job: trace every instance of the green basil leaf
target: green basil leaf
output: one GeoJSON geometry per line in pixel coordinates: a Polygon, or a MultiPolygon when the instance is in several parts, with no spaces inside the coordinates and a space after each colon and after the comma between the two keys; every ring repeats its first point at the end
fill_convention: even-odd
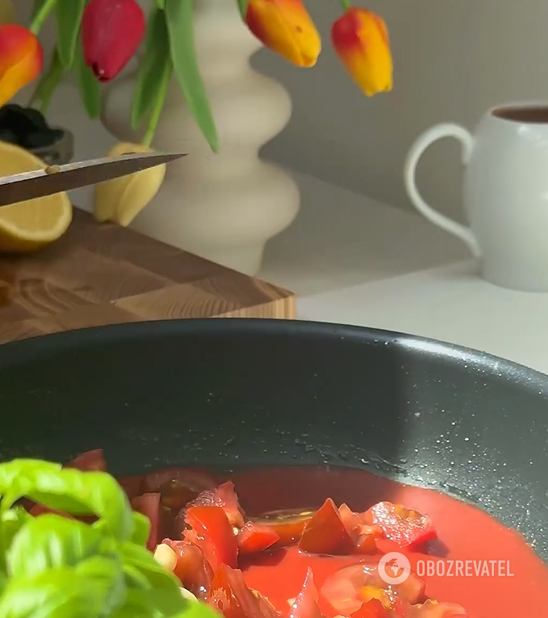
{"type": "Polygon", "coordinates": [[[218,137],[215,123],[203,81],[202,80],[196,58],[193,28],[194,19],[193,10],[194,0],[165,0],[165,8],[173,67],[180,87],[185,97],[189,110],[194,117],[204,136],[214,152],[218,151],[218,137]]]}
{"type": "Polygon", "coordinates": [[[17,534],[26,524],[30,522],[34,518],[22,507],[16,507],[0,514],[0,566],[4,567],[6,553],[11,548],[14,538],[17,534]]]}
{"type": "Polygon", "coordinates": [[[46,514],[32,519],[16,534],[7,555],[7,565],[10,576],[30,578],[35,577],[48,570],[66,566],[74,566],[96,555],[104,543],[102,535],[92,527],[76,520],[70,520],[54,514],[46,514]]]}
{"type": "Polygon", "coordinates": [[[131,542],[136,544],[140,546],[146,546],[150,533],[151,526],[150,521],[146,516],[142,514],[137,512],[133,512],[133,533],[131,537],[131,542]]]}
{"type": "Polygon", "coordinates": [[[68,70],[72,68],[74,61],[82,17],[87,0],[57,0],[56,8],[57,38],[57,45],[60,59],[64,68],[68,70]]]}
{"type": "Polygon", "coordinates": [[[93,559],[75,569],[67,567],[46,571],[37,577],[31,578],[18,577],[10,579],[0,598],[0,617],[9,618],[102,618],[122,605],[125,599],[125,590],[119,567],[115,562],[104,559],[93,559]]]}
{"type": "Polygon", "coordinates": [[[18,499],[26,495],[33,486],[34,480],[39,473],[54,473],[60,471],[63,467],[59,464],[29,459],[16,459],[9,462],[0,464],[0,493],[1,499],[0,510],[5,511],[11,507],[18,499]]]}
{"type": "Polygon", "coordinates": [[[166,21],[166,13],[159,8],[155,8],[148,19],[144,53],[138,69],[135,90],[133,96],[131,114],[131,125],[134,130],[140,126],[145,115],[150,112],[156,99],[157,92],[162,86],[163,72],[162,68],[170,59],[169,36],[166,21]]]}
{"type": "Polygon", "coordinates": [[[79,37],[76,47],[74,63],[78,81],[79,92],[87,114],[90,119],[96,119],[100,116],[102,108],[102,93],[100,84],[89,67],[85,64],[84,60],[81,37],[79,37]]]}
{"type": "Polygon", "coordinates": [[[40,100],[40,109],[44,114],[49,107],[53,93],[62,80],[64,73],[64,68],[56,47],[53,51],[50,63],[48,69],[42,75],[32,95],[29,105],[32,105],[40,100]]]}
{"type": "Polygon", "coordinates": [[[145,548],[129,543],[122,543],[120,547],[128,588],[135,590],[140,589],[146,590],[146,594],[142,598],[164,616],[173,616],[177,615],[188,607],[190,602],[181,595],[179,580],[156,561],[153,555],[145,548]]]}
{"type": "Polygon", "coordinates": [[[238,6],[243,20],[245,21],[248,5],[250,0],[237,0],[238,6]]]}
{"type": "Polygon", "coordinates": [[[130,539],[134,531],[134,519],[130,504],[124,491],[113,477],[103,472],[84,472],[74,469],[66,468],[54,473],[41,473],[36,476],[32,490],[27,493],[27,497],[38,503],[53,509],[75,515],[94,515],[101,519],[114,537],[120,540],[130,539]]]}
{"type": "MultiPolygon", "coordinates": [[[[120,540],[126,540],[132,537],[134,530],[134,516],[126,494],[114,478],[104,472],[84,472],[70,468],[63,468],[58,464],[36,460],[19,459],[5,464],[0,464],[0,495],[2,495],[2,510],[7,510],[18,498],[27,497],[38,503],[55,510],[75,515],[96,515],[114,536],[120,540]]],[[[140,533],[143,534],[142,523],[140,533]]]]}

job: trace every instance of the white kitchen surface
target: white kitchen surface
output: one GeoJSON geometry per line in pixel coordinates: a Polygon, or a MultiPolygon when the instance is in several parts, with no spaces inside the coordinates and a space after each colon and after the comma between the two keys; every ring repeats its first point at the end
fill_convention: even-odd
{"type": "MultiPolygon", "coordinates": [[[[300,296],[324,292],[365,282],[388,278],[468,258],[469,253],[461,242],[436,228],[417,214],[403,211],[329,184],[305,174],[293,173],[302,193],[302,205],[300,213],[292,226],[268,243],[263,268],[259,276],[272,283],[288,288],[300,296]]],[[[54,104],[48,115],[50,122],[69,128],[75,134],[75,159],[81,159],[104,156],[116,141],[102,126],[100,122],[91,120],[84,114],[76,88],[69,84],[62,84],[56,92],[54,104]]],[[[92,189],[87,188],[70,193],[74,203],[88,211],[92,206],[92,189]]]]}
{"type": "MultiPolygon", "coordinates": [[[[436,228],[417,215],[399,210],[303,174],[295,174],[302,193],[302,208],[296,221],[291,227],[268,244],[261,277],[297,292],[299,318],[360,325],[411,333],[468,346],[504,357],[548,373],[548,295],[518,293],[494,287],[474,275],[468,252],[461,242],[436,228]]],[[[56,103],[52,108],[50,120],[72,129],[76,139],[76,158],[103,156],[115,141],[98,122],[91,121],[83,113],[77,92],[72,86],[63,84],[56,93],[56,103]]],[[[74,192],[73,202],[87,209],[91,206],[91,189],[74,192]]]]}
{"type": "Polygon", "coordinates": [[[298,317],[302,319],[350,324],[409,333],[462,345],[490,353],[548,373],[548,294],[536,294],[517,292],[496,287],[477,277],[475,261],[464,261],[459,263],[340,290],[298,299],[298,317]]]}

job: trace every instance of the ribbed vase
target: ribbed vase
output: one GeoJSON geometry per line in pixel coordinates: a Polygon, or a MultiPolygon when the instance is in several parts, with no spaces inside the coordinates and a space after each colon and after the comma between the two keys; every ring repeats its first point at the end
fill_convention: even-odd
{"type": "MultiPolygon", "coordinates": [[[[173,83],[153,146],[159,150],[190,153],[183,161],[171,165],[160,193],[138,216],[131,226],[145,234],[247,274],[255,274],[259,271],[266,242],[289,226],[297,215],[300,199],[298,188],[292,178],[283,169],[259,160],[259,149],[285,127],[291,115],[290,96],[279,83],[253,70],[249,59],[260,47],[260,43],[248,32],[240,17],[235,1],[198,0],[195,17],[195,32],[198,61],[216,120],[220,142],[220,154],[213,154],[188,111],[177,84],[173,83]]],[[[129,125],[131,99],[134,85],[133,75],[115,82],[106,97],[103,118],[104,126],[120,140],[138,140],[141,135],[133,133],[129,125]]]]}

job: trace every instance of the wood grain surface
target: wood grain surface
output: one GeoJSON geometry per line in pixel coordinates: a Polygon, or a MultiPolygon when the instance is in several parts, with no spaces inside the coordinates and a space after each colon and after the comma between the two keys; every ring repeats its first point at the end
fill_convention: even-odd
{"type": "Polygon", "coordinates": [[[251,277],[236,272],[119,226],[98,223],[88,214],[75,208],[73,223],[64,237],[41,252],[26,256],[0,256],[0,343],[61,331],[117,323],[184,318],[223,317],[295,318],[295,299],[292,293],[251,277]]]}

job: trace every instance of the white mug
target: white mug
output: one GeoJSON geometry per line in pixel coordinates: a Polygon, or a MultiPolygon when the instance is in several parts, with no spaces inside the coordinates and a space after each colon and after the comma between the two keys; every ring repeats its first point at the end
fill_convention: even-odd
{"type": "Polygon", "coordinates": [[[473,135],[467,129],[455,124],[439,124],[429,129],[418,138],[410,150],[405,166],[404,175],[407,192],[415,207],[431,222],[464,241],[481,263],[482,276],[492,284],[511,289],[532,292],[548,292],[548,104],[530,103],[519,103],[493,108],[483,115],[473,135]],[[455,137],[462,143],[462,161],[465,166],[464,185],[464,206],[471,227],[464,226],[437,212],[426,203],[418,192],[415,180],[416,166],[422,154],[434,141],[445,137],[455,137]]]}

